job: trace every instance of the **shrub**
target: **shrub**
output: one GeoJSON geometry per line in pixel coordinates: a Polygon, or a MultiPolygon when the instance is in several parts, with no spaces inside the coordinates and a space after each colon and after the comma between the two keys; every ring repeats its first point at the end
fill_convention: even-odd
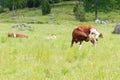
{"type": "Polygon", "coordinates": [[[84,7],[81,5],[77,3],[76,4],[73,10],[73,11],[77,20],[82,21],[86,20],[85,19],[85,14],[84,7]]]}
{"type": "Polygon", "coordinates": [[[8,13],[10,11],[9,8],[4,8],[4,12],[8,13]]]}

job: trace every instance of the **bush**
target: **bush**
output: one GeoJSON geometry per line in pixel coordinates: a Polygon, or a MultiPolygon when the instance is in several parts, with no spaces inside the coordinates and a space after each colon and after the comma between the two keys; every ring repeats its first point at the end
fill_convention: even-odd
{"type": "Polygon", "coordinates": [[[77,3],[76,4],[73,10],[73,11],[77,20],[82,21],[86,20],[85,19],[85,11],[83,6],[77,3]]]}
{"type": "Polygon", "coordinates": [[[10,11],[9,8],[4,8],[4,12],[8,13],[10,11]]]}

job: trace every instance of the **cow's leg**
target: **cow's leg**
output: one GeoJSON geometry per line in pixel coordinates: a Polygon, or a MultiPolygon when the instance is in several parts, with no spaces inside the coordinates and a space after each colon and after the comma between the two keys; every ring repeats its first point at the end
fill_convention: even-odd
{"type": "Polygon", "coordinates": [[[93,45],[94,46],[96,46],[96,38],[94,34],[89,34],[89,38],[91,42],[93,45]]]}
{"type": "Polygon", "coordinates": [[[96,39],[94,37],[94,42],[93,46],[96,46],[96,39]]]}
{"type": "Polygon", "coordinates": [[[81,49],[82,45],[82,41],[80,41],[79,50],[81,49]]]}
{"type": "Polygon", "coordinates": [[[92,37],[91,42],[93,45],[94,46],[96,46],[96,40],[97,39],[93,38],[92,37]]]}
{"type": "Polygon", "coordinates": [[[70,48],[71,47],[72,47],[74,43],[74,39],[72,39],[71,44],[70,48]]]}

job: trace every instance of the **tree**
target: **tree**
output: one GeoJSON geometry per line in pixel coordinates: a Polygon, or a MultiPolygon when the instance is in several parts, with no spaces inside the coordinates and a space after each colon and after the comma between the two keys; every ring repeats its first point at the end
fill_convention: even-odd
{"type": "Polygon", "coordinates": [[[27,6],[30,8],[37,7],[41,6],[40,5],[41,0],[27,0],[27,6]]]}
{"type": "MultiPolygon", "coordinates": [[[[17,9],[23,8],[27,7],[27,0],[14,0],[14,8],[17,9]]],[[[5,3],[6,7],[8,7],[11,11],[13,8],[13,0],[5,0],[6,2],[5,3]]]]}
{"type": "Polygon", "coordinates": [[[82,5],[82,0],[78,0],[80,5],[82,5]]]}
{"type": "Polygon", "coordinates": [[[58,3],[62,1],[64,0],[52,0],[56,3],[58,3]]]}
{"type": "Polygon", "coordinates": [[[75,7],[73,9],[74,15],[75,13],[75,18],[80,21],[84,21],[85,19],[85,13],[83,5],[79,3],[76,3],[75,7]]]}
{"type": "Polygon", "coordinates": [[[51,11],[51,9],[50,4],[48,0],[43,0],[41,1],[42,9],[42,15],[45,15],[50,13],[51,11]]]}
{"type": "Polygon", "coordinates": [[[98,17],[98,13],[99,11],[106,12],[110,11],[111,10],[115,7],[116,7],[115,3],[116,5],[116,0],[83,0],[84,5],[85,9],[85,11],[90,12],[95,12],[95,19],[99,18],[98,17]]]}
{"type": "Polygon", "coordinates": [[[5,0],[1,0],[0,2],[1,2],[2,7],[4,7],[5,6],[4,1],[5,0]]]}
{"type": "Polygon", "coordinates": [[[120,0],[116,0],[117,4],[116,2],[117,6],[117,9],[120,10],[120,0]]]}

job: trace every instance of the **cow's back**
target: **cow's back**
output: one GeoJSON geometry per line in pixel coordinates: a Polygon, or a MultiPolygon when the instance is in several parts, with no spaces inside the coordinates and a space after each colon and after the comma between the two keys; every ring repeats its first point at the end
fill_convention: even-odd
{"type": "Polygon", "coordinates": [[[95,27],[93,26],[89,26],[85,25],[83,26],[78,26],[77,28],[82,31],[88,35],[90,34],[90,29],[95,27]]]}

